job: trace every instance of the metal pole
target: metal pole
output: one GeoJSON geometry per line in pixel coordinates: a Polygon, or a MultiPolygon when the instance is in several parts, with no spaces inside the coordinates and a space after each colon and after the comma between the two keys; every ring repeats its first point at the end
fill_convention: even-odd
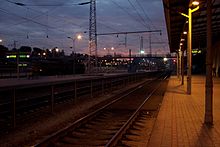
{"type": "Polygon", "coordinates": [[[91,79],[90,86],[90,96],[92,99],[93,95],[93,84],[91,79]]]}
{"type": "Polygon", "coordinates": [[[52,114],[54,111],[54,86],[52,84],[51,89],[51,101],[50,99],[51,112],[52,114]]]}
{"type": "Polygon", "coordinates": [[[191,41],[192,33],[191,35],[192,31],[192,12],[191,8],[189,8],[188,13],[188,33],[187,48],[187,94],[191,95],[189,94],[191,94],[191,49],[192,51],[191,47],[191,43],[192,39],[191,41]]]}
{"type": "Polygon", "coordinates": [[[75,59],[76,61],[75,57],[76,59],[75,52],[76,54],[75,49],[75,38],[71,40],[73,40],[73,75],[75,75],[75,70],[76,72],[75,67],[76,67],[75,64],[75,59]]]}
{"type": "Polygon", "coordinates": [[[184,85],[184,50],[182,50],[181,59],[181,76],[182,76],[181,80],[181,84],[184,85]]]}
{"type": "Polygon", "coordinates": [[[16,126],[16,90],[17,89],[13,88],[13,93],[12,106],[12,118],[13,128],[17,127],[16,126]]]}
{"type": "Polygon", "coordinates": [[[179,78],[179,52],[177,52],[176,55],[177,55],[176,59],[177,63],[176,70],[177,78],[179,78]]]}
{"type": "Polygon", "coordinates": [[[211,0],[207,0],[207,46],[206,63],[206,83],[205,100],[205,124],[210,125],[214,124],[213,123],[213,87],[212,70],[212,66],[213,62],[212,57],[212,27],[211,29],[212,21],[212,13],[211,4],[211,0]]]}
{"type": "MultiPolygon", "coordinates": [[[[20,75],[19,62],[19,50],[17,49],[16,57],[17,69],[17,79],[19,79],[20,75]]],[[[14,41],[14,49],[16,49],[16,42],[18,41],[14,41]]]]}
{"type": "Polygon", "coordinates": [[[179,52],[179,75],[181,80],[182,67],[181,69],[182,65],[182,59],[181,61],[182,57],[182,53],[180,49],[179,52]]]}
{"type": "Polygon", "coordinates": [[[75,80],[74,85],[74,102],[76,105],[77,95],[77,82],[75,80]]]}

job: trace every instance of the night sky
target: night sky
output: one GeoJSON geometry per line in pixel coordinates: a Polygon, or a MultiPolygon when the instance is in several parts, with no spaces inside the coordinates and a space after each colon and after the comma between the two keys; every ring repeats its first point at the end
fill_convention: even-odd
{"type": "MultiPolygon", "coordinates": [[[[70,54],[74,50],[70,48],[72,45],[72,41],[66,37],[72,37],[78,34],[82,34],[82,40],[76,41],[76,52],[84,53],[88,53],[89,5],[90,4],[81,6],[76,4],[83,2],[87,2],[89,0],[11,0],[1,0],[0,11],[0,37],[3,41],[2,44],[11,49],[13,45],[14,40],[17,41],[17,47],[24,46],[38,47],[44,49],[57,47],[64,50],[66,54],[70,54]],[[25,4],[25,6],[20,6],[13,3],[14,2],[25,4]]],[[[97,0],[97,33],[129,31],[156,30],[162,30],[162,36],[158,33],[151,33],[152,43],[152,54],[167,53],[169,52],[164,14],[162,0],[97,0]]],[[[101,56],[108,53],[102,48],[108,48],[115,47],[114,53],[118,54],[127,54],[128,52],[124,45],[125,35],[113,35],[111,36],[98,36],[98,55],[101,56]]],[[[144,40],[144,48],[146,53],[149,53],[149,33],[143,34],[133,34],[127,36],[127,49],[131,49],[133,54],[137,54],[140,49],[140,37],[143,36],[144,40]]]]}

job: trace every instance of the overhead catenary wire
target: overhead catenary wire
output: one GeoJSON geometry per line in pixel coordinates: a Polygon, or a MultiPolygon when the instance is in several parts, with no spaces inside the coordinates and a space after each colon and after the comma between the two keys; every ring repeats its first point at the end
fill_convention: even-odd
{"type": "Polygon", "coordinates": [[[112,0],[110,0],[111,2],[122,10],[126,13],[133,19],[139,23],[143,26],[145,27],[145,24],[144,23],[140,21],[128,11],[123,7],[114,1],[112,0]]]}
{"type": "Polygon", "coordinates": [[[36,21],[29,18],[24,17],[11,12],[8,12],[7,10],[0,8],[0,11],[6,14],[18,17],[31,22],[39,25],[45,27],[49,29],[58,30],[56,31],[62,32],[66,34],[69,32],[66,32],[55,27],[50,26],[36,21]]]}
{"type": "Polygon", "coordinates": [[[137,9],[134,5],[130,0],[128,0],[129,4],[130,4],[137,14],[137,15],[145,26],[149,29],[151,29],[149,25],[148,23],[147,25],[147,22],[145,20],[140,14],[137,9]]]}

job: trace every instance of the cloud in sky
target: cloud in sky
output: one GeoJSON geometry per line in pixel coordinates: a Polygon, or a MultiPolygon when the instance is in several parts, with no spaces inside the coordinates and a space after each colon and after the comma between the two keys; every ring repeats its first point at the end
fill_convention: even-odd
{"type": "MultiPolygon", "coordinates": [[[[4,45],[9,47],[16,39],[18,46],[27,45],[34,47],[47,48],[58,47],[63,49],[67,54],[71,53],[72,41],[66,37],[73,36],[79,33],[83,34],[83,39],[79,41],[76,41],[76,48],[77,52],[88,53],[88,40],[89,18],[89,5],[80,6],[75,4],[88,1],[86,0],[66,0],[62,1],[58,0],[12,0],[2,0],[0,8],[0,38],[4,40],[4,45]],[[26,6],[19,6],[12,3],[15,2],[26,4],[26,6]],[[86,31],[86,34],[82,33],[86,31]]],[[[168,45],[167,36],[162,4],[161,0],[97,0],[97,33],[129,31],[154,30],[162,30],[162,34],[160,37],[159,33],[152,33],[151,35],[153,42],[164,42],[164,44],[152,44],[152,52],[157,53],[161,52],[164,53],[169,52],[168,45]]],[[[107,53],[102,49],[113,47],[115,48],[114,52],[123,54],[128,52],[127,50],[131,49],[133,53],[138,53],[140,46],[140,36],[144,36],[144,46],[145,52],[149,52],[149,33],[137,34],[127,35],[127,48],[126,50],[124,45],[125,41],[125,35],[98,36],[98,54],[102,55],[107,53]]]]}

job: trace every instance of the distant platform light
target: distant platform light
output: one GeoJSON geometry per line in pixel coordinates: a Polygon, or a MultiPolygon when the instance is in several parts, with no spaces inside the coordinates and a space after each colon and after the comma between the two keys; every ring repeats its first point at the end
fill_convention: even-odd
{"type": "Polygon", "coordinates": [[[143,54],[146,52],[143,50],[141,50],[140,53],[143,54]]]}
{"type": "Polygon", "coordinates": [[[199,5],[199,2],[198,1],[194,1],[193,0],[192,5],[197,6],[199,5]]]}
{"type": "Polygon", "coordinates": [[[164,62],[168,61],[168,58],[163,58],[163,61],[166,61],[164,62]]]}

